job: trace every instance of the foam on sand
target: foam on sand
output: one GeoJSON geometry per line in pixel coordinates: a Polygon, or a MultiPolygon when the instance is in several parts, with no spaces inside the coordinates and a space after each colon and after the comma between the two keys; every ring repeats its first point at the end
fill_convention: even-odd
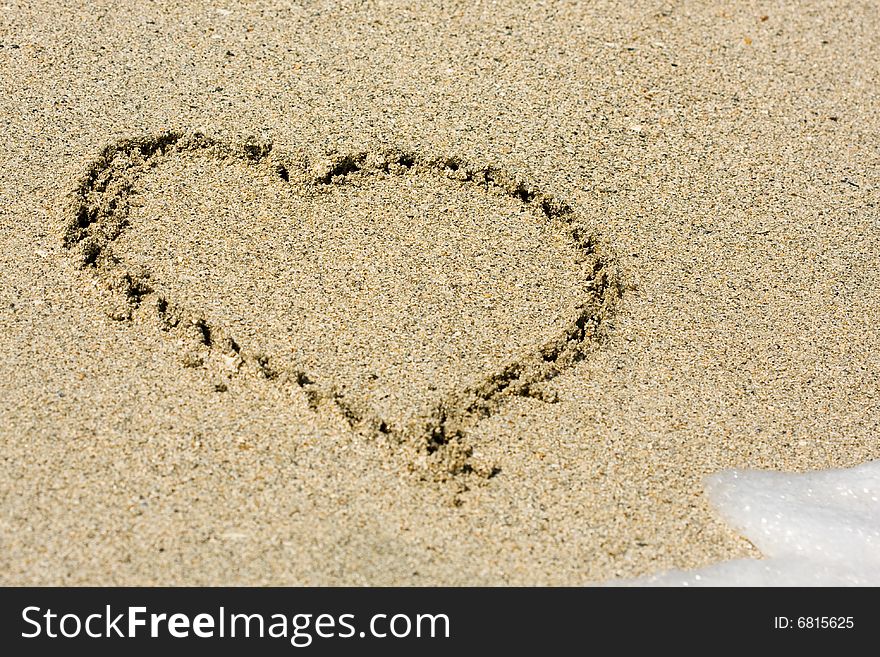
{"type": "Polygon", "coordinates": [[[730,470],[708,477],[706,484],[707,494],[721,515],[767,556],[762,560],[736,560],[689,572],[669,571],[638,582],[639,584],[697,586],[739,586],[762,585],[793,586],[880,586],[880,461],[873,461],[850,469],[821,471],[801,474],[742,470],[730,470]]]}

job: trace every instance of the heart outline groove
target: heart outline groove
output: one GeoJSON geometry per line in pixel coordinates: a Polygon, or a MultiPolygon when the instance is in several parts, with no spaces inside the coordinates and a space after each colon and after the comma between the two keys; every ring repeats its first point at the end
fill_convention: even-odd
{"type": "MultiPolygon", "coordinates": [[[[62,208],[62,243],[77,267],[91,272],[108,296],[111,318],[129,323],[135,312],[143,312],[165,331],[190,340],[203,354],[218,355],[235,364],[235,375],[255,374],[261,378],[302,390],[312,410],[330,404],[353,430],[411,449],[411,467],[440,480],[471,474],[489,478],[501,471],[497,466],[474,463],[468,434],[474,425],[496,412],[510,397],[545,398],[539,386],[584,359],[601,340],[604,321],[615,311],[621,292],[613,261],[603,254],[572,206],[497,167],[475,165],[455,156],[433,156],[387,147],[319,158],[316,163],[308,154],[281,152],[268,141],[251,138],[238,143],[213,138],[199,132],[169,131],[162,133],[118,140],[104,147],[76,181],[62,208]],[[314,187],[346,184],[347,176],[380,174],[403,175],[413,172],[443,177],[512,198],[563,233],[589,265],[588,294],[576,304],[574,313],[559,324],[554,337],[521,353],[475,383],[449,393],[431,409],[403,428],[394,428],[375,412],[356,404],[332,382],[300,369],[275,366],[272,356],[242,345],[223,327],[207,321],[200,311],[169,300],[148,269],[132,267],[113,255],[112,244],[129,226],[130,199],[138,180],[164,160],[193,151],[214,158],[238,158],[250,166],[268,168],[280,181],[314,187]]],[[[198,367],[217,358],[198,359],[183,366],[198,367]]]]}

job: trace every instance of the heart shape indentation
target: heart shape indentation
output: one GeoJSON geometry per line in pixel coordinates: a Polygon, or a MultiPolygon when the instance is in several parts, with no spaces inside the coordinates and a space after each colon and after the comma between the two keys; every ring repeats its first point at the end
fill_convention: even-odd
{"type": "Polygon", "coordinates": [[[383,149],[313,160],[302,153],[286,153],[254,139],[238,145],[191,132],[121,140],[105,148],[77,183],[65,211],[64,244],[104,285],[112,302],[111,316],[126,321],[139,311],[171,333],[191,341],[183,364],[210,372],[222,391],[229,379],[249,373],[304,389],[313,407],[330,402],[353,427],[409,445],[440,473],[473,471],[466,437],[470,428],[513,395],[539,395],[539,385],[587,355],[618,293],[608,266],[573,208],[496,168],[469,164],[459,159],[383,149]]]}

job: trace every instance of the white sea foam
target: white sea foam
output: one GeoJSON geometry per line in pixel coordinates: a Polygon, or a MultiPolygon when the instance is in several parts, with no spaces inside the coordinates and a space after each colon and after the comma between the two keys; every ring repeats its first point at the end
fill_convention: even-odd
{"type": "Polygon", "coordinates": [[[687,586],[880,586],[880,461],[873,461],[850,469],[821,471],[799,474],[762,471],[732,470],[719,473],[706,479],[706,490],[710,500],[722,516],[766,556],[760,560],[748,559],[725,562],[695,571],[670,571],[630,583],[638,585],[687,586]]]}

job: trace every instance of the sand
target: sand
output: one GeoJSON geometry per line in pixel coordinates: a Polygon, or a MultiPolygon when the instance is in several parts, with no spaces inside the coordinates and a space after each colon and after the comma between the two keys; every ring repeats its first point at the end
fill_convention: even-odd
{"type": "Polygon", "coordinates": [[[720,10],[707,3],[520,3],[504,0],[484,3],[365,3],[343,9],[322,3],[110,3],[4,2],[0,7],[0,195],[0,581],[4,584],[582,584],[761,555],[711,511],[703,492],[703,477],[730,467],[802,471],[849,466],[880,457],[880,219],[878,186],[880,17],[870,3],[742,4],[720,10]]]}

